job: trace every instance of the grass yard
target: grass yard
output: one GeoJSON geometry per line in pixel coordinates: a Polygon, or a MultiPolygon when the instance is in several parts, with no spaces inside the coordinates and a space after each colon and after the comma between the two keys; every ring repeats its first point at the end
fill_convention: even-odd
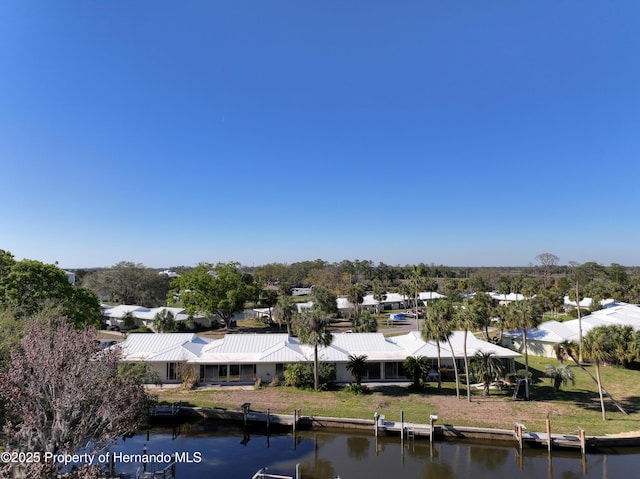
{"type": "MultiPolygon", "coordinates": [[[[531,395],[533,401],[519,401],[512,399],[513,390],[493,391],[491,397],[483,398],[479,390],[473,391],[471,403],[467,401],[465,387],[461,386],[461,399],[456,398],[455,382],[445,382],[441,390],[432,382],[424,393],[410,393],[405,387],[388,385],[375,388],[369,394],[355,395],[341,391],[307,391],[281,386],[266,386],[252,390],[227,387],[210,388],[187,391],[165,388],[158,391],[159,400],[168,402],[179,401],[195,406],[239,410],[242,403],[250,401],[252,410],[291,414],[294,409],[300,409],[304,415],[373,419],[374,412],[386,415],[387,420],[399,420],[403,410],[405,422],[428,423],[429,414],[438,414],[440,424],[512,429],[515,421],[524,423],[530,431],[544,431],[546,416],[550,417],[553,432],[575,434],[581,426],[588,435],[640,432],[640,371],[611,367],[602,368],[603,385],[629,414],[624,416],[606,397],[607,421],[602,420],[596,384],[577,366],[571,365],[576,381],[575,385],[563,386],[554,398],[550,379],[543,377],[547,365],[558,364],[555,359],[530,357],[529,362],[534,379],[531,395]]],[[[595,368],[588,366],[588,370],[595,376],[595,368]]],[[[515,366],[520,369],[525,367],[522,361],[515,366]]]]}

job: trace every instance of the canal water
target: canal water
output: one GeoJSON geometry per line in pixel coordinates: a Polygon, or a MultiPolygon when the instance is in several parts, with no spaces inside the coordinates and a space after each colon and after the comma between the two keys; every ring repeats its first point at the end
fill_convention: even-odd
{"type": "Polygon", "coordinates": [[[305,431],[297,432],[295,437],[290,433],[265,435],[264,431],[246,433],[241,429],[227,423],[207,421],[152,428],[121,441],[110,448],[116,470],[133,476],[144,467],[148,471],[161,468],[160,460],[177,453],[176,479],[202,479],[215,478],[250,479],[261,467],[267,467],[270,474],[294,476],[297,463],[303,479],[359,479],[370,478],[481,479],[550,478],[571,479],[575,478],[624,479],[640,477],[640,449],[621,449],[589,454],[584,458],[576,451],[554,451],[550,457],[545,449],[525,448],[521,453],[516,444],[502,442],[436,441],[431,445],[428,439],[405,440],[402,444],[398,437],[376,437],[371,433],[334,430],[305,431]],[[135,462],[144,453],[154,461],[135,462]]]}

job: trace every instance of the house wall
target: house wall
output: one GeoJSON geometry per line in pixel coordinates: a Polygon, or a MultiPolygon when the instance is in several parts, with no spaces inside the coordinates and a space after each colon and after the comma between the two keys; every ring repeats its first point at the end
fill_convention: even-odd
{"type": "MultiPolygon", "coordinates": [[[[527,342],[527,352],[531,355],[551,358],[555,358],[556,356],[554,349],[555,343],[543,342],[529,339],[527,342]]],[[[503,346],[514,350],[524,355],[524,346],[522,340],[518,338],[504,338],[503,341],[503,346]]]]}

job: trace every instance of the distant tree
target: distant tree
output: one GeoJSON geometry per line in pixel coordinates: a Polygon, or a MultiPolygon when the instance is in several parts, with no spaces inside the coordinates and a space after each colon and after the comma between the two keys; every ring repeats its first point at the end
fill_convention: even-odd
{"type": "Polygon", "coordinates": [[[488,294],[480,292],[482,293],[476,293],[470,303],[471,310],[473,317],[474,327],[483,331],[486,340],[490,341],[489,332],[489,328],[491,325],[491,321],[494,315],[496,304],[497,306],[497,301],[488,294]]]}
{"type": "Polygon", "coordinates": [[[381,309],[381,303],[385,301],[387,293],[388,285],[386,281],[375,279],[372,283],[373,295],[373,299],[378,302],[376,305],[376,313],[380,315],[381,309]]]}
{"type": "Polygon", "coordinates": [[[360,305],[363,303],[366,292],[364,285],[360,284],[357,284],[350,287],[347,296],[347,300],[354,305],[354,316],[358,315],[360,311],[360,305]]]}
{"type": "Polygon", "coordinates": [[[280,325],[285,324],[287,329],[287,333],[290,337],[292,334],[292,326],[297,309],[296,303],[293,300],[292,296],[283,291],[279,296],[274,309],[273,314],[277,323],[280,325]]]}
{"type": "Polygon", "coordinates": [[[540,263],[542,271],[543,279],[543,284],[545,288],[549,286],[552,268],[558,265],[559,261],[559,257],[551,253],[546,252],[536,255],[536,260],[540,263]]]}
{"type": "Polygon", "coordinates": [[[367,355],[355,355],[351,354],[353,355],[349,355],[348,361],[346,367],[347,371],[351,373],[354,377],[356,383],[359,387],[361,384],[363,375],[367,373],[367,366],[366,362],[368,358],[367,355]]]}
{"type": "Polygon", "coordinates": [[[169,309],[163,309],[156,314],[154,320],[155,330],[160,333],[169,333],[177,331],[177,326],[174,315],[169,309]]]}
{"type": "Polygon", "coordinates": [[[271,289],[261,288],[259,294],[258,301],[260,306],[269,308],[269,324],[273,321],[272,313],[273,313],[272,309],[276,304],[278,300],[278,291],[271,289]]]}
{"type": "Polygon", "coordinates": [[[551,378],[552,382],[553,390],[553,394],[555,395],[562,385],[566,385],[570,383],[575,384],[575,378],[573,373],[571,369],[566,365],[554,366],[556,365],[548,365],[545,370],[545,376],[551,378]]]}
{"type": "Polygon", "coordinates": [[[490,392],[490,383],[501,378],[504,373],[504,369],[499,359],[493,353],[477,352],[471,362],[471,367],[476,377],[483,385],[483,396],[489,396],[490,392]]]}
{"type": "MultiPolygon", "coordinates": [[[[8,449],[36,451],[43,453],[76,453],[89,444],[96,448],[126,433],[133,432],[140,424],[142,410],[148,399],[143,388],[136,380],[118,375],[119,349],[99,350],[95,340],[95,330],[89,329],[79,332],[63,317],[44,324],[31,322],[19,348],[13,351],[9,371],[0,375],[0,398],[7,403],[3,413],[7,419],[4,430],[8,449]]],[[[56,464],[23,464],[7,464],[4,477],[18,477],[22,472],[34,477],[48,477],[55,474],[56,464]],[[15,469],[27,467],[27,471],[15,469]]]]}
{"type": "Polygon", "coordinates": [[[102,269],[86,275],[83,279],[83,286],[92,291],[99,297],[105,297],[114,302],[131,305],[140,305],[150,307],[158,307],[166,305],[167,294],[169,287],[170,278],[154,269],[146,267],[142,264],[122,261],[109,268],[102,269]]]}
{"type": "Polygon", "coordinates": [[[365,310],[361,312],[356,316],[352,319],[353,331],[357,333],[362,333],[377,332],[377,323],[376,319],[370,312],[365,310]]]}
{"type": "Polygon", "coordinates": [[[324,287],[316,287],[312,293],[312,299],[314,303],[313,308],[319,311],[328,318],[332,317],[338,312],[337,303],[337,297],[335,293],[329,289],[324,287]]]}
{"type": "Polygon", "coordinates": [[[211,264],[204,263],[174,279],[171,284],[173,289],[169,292],[169,299],[179,298],[179,301],[189,314],[196,315],[203,312],[210,317],[217,315],[224,321],[227,328],[231,328],[231,321],[234,314],[242,312],[247,301],[257,299],[258,289],[254,283],[252,276],[241,271],[238,263],[232,262],[230,263],[218,263],[214,268],[211,264]]]}

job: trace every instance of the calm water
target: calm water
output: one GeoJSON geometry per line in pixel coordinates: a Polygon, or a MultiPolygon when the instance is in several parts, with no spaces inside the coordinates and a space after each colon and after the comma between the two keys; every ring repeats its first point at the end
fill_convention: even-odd
{"type": "MultiPolygon", "coordinates": [[[[381,436],[376,440],[373,434],[314,431],[299,432],[294,440],[293,434],[273,434],[268,437],[261,433],[244,434],[242,430],[229,425],[212,422],[182,424],[177,427],[157,427],[127,439],[111,448],[112,453],[140,454],[146,446],[148,454],[183,453],[183,460],[196,460],[177,464],[176,479],[197,479],[214,478],[249,479],[262,467],[267,466],[270,473],[294,476],[296,463],[301,464],[303,479],[331,479],[338,475],[341,479],[388,478],[484,479],[543,478],[589,478],[626,479],[640,477],[640,449],[622,449],[601,454],[589,454],[584,462],[579,453],[554,451],[550,462],[546,450],[525,449],[521,456],[514,444],[501,443],[437,442],[431,448],[428,440],[405,441],[402,447],[398,438],[381,436]]],[[[116,462],[116,471],[134,474],[139,465],[116,462]]]]}

